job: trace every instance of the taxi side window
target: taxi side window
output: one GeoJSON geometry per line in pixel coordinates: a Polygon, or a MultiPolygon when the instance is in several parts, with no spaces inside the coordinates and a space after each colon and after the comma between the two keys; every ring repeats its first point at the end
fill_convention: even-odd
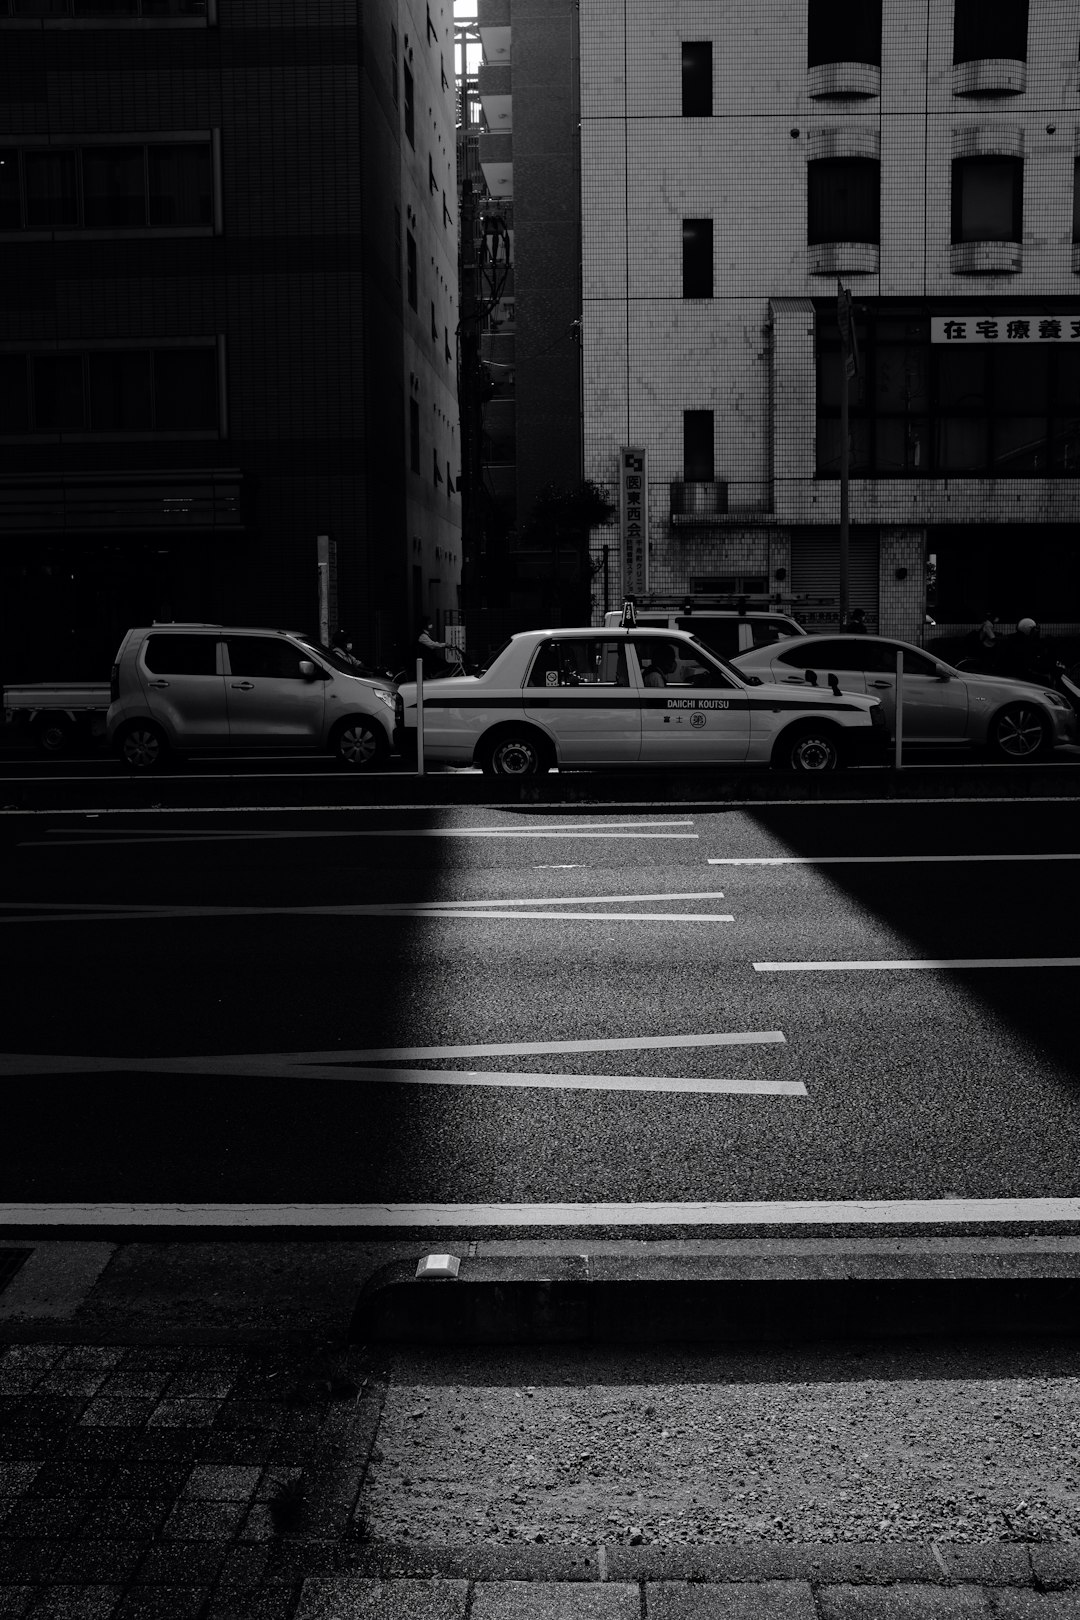
{"type": "Polygon", "coordinates": [[[642,638],[634,641],[645,687],[673,686],[688,687],[700,686],[727,687],[733,685],[717,666],[700,655],[684,642],[642,638]]]}
{"type": "Polygon", "coordinates": [[[530,688],[560,688],[582,686],[629,686],[625,652],[625,640],[611,641],[596,639],[554,639],[541,645],[536,654],[526,684],[530,688]]]}

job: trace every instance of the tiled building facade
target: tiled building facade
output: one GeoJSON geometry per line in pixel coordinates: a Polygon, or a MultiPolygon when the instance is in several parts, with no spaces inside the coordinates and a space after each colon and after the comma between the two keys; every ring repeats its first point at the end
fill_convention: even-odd
{"type": "Polygon", "coordinates": [[[344,623],[368,657],[389,660],[411,637],[413,615],[455,605],[460,559],[459,457],[453,337],[457,321],[452,0],[326,0],[301,8],[279,0],[0,0],[0,626],[4,678],[105,678],[123,630],[152,618],[279,624],[312,630],[344,623]]]}
{"type": "MultiPolygon", "coordinates": [[[[585,473],[617,495],[622,450],[645,451],[648,492],[648,560],[629,561],[622,533],[620,589],[652,594],[726,593],[754,600],[799,598],[811,628],[835,619],[839,585],[839,427],[841,356],[837,318],[838,275],[854,297],[860,368],[850,387],[850,598],[881,631],[920,639],[928,606],[940,624],[1031,614],[1047,623],[1080,620],[1080,208],[1076,205],[1080,128],[1080,12],[1071,0],[933,0],[918,8],[902,0],[672,0],[581,0],[585,473]]],[[[596,530],[594,551],[614,536],[596,530]]]]}

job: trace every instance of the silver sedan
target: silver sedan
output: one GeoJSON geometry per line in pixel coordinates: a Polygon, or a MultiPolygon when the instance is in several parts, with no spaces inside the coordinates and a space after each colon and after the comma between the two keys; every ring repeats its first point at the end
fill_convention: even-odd
{"type": "Polygon", "coordinates": [[[880,698],[890,737],[895,734],[897,653],[903,653],[903,739],[920,745],[985,748],[998,758],[1016,763],[1046,756],[1054,747],[1077,740],[1076,714],[1066,698],[1049,686],[1036,685],[1020,680],[962,671],[905,642],[874,635],[836,634],[808,636],[750,650],[731,660],[739,670],[774,684],[802,686],[808,682],[824,686],[833,673],[844,691],[880,698]]]}

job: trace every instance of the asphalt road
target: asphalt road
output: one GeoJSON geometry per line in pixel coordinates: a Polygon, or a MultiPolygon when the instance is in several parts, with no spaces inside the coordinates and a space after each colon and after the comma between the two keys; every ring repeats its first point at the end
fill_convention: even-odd
{"type": "MultiPolygon", "coordinates": [[[[770,1205],[770,1210],[717,1215],[730,1228],[769,1229],[803,1200],[821,1229],[832,1202],[1075,1199],[1080,1142],[1075,1031],[1080,842],[1073,803],[783,804],[711,812],[681,807],[278,811],[5,815],[1,826],[0,909],[7,1114],[0,1165],[8,1205],[199,1202],[280,1206],[341,1206],[346,1226],[377,1206],[450,1205],[469,1230],[576,1229],[566,1205],[770,1205]]],[[[618,1234],[709,1230],[708,1213],[623,1211],[610,1217],[618,1234]]],[[[1018,1204],[998,1214],[993,1230],[1080,1230],[1046,1206],[1018,1204]]],[[[962,1204],[940,1212],[947,1229],[980,1230],[981,1213],[962,1204]]]]}

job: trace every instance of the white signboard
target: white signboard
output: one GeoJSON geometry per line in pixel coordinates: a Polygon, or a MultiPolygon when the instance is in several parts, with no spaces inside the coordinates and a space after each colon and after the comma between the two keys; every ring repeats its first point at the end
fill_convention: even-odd
{"type": "Polygon", "coordinates": [[[621,550],[624,570],[624,591],[634,595],[648,592],[648,496],[647,453],[644,447],[631,446],[620,449],[619,505],[621,550]]]}
{"type": "Polygon", "coordinates": [[[936,344],[997,342],[1007,344],[1023,344],[1080,342],[1080,315],[1012,315],[993,317],[983,315],[939,317],[931,317],[931,341],[936,344]]]}

